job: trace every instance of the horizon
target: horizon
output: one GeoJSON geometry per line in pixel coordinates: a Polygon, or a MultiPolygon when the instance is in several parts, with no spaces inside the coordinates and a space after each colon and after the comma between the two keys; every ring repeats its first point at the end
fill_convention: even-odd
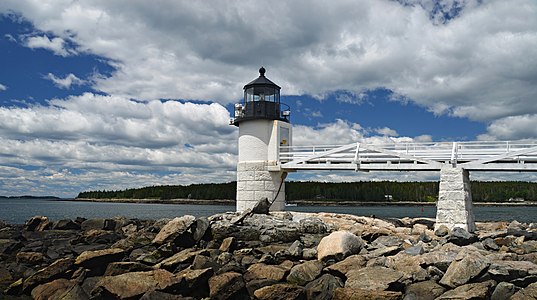
{"type": "MultiPolygon", "coordinates": [[[[234,103],[241,102],[244,85],[257,77],[259,67],[265,66],[267,77],[282,88],[281,102],[290,105],[294,145],[396,142],[496,140],[537,140],[537,19],[537,2],[532,0],[488,1],[361,0],[351,3],[340,1],[310,3],[306,9],[299,3],[258,3],[254,6],[238,2],[192,3],[167,0],[156,5],[142,1],[132,1],[125,5],[81,2],[44,4],[25,0],[7,0],[0,3],[0,116],[0,195],[53,194],[63,198],[74,198],[79,192],[89,190],[114,190],[157,185],[182,185],[229,181],[236,177],[238,129],[229,125],[234,103]]],[[[325,172],[293,172],[287,179],[336,182],[349,181],[434,181],[440,176],[435,172],[325,172]]],[[[504,181],[508,180],[537,181],[534,173],[476,173],[471,174],[471,180],[504,181]]]]}

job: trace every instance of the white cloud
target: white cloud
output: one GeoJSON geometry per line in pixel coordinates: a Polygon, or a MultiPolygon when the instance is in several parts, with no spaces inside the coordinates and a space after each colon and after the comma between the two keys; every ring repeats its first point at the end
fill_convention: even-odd
{"type": "Polygon", "coordinates": [[[85,83],[85,81],[79,78],[75,75],[71,73],[65,76],[64,78],[58,77],[51,73],[48,73],[45,77],[45,78],[50,80],[58,87],[64,89],[68,89],[73,85],[81,85],[85,83]]]}
{"type": "MultiPolygon", "coordinates": [[[[537,3],[533,0],[494,1],[462,0],[423,1],[419,0],[381,1],[364,0],[352,1],[307,1],[246,4],[241,1],[216,2],[160,1],[158,5],[140,0],[129,1],[65,2],[43,5],[39,2],[8,0],[0,4],[0,9],[18,11],[34,23],[38,29],[58,37],[51,40],[46,36],[37,37],[41,44],[51,45],[57,53],[69,54],[62,41],[68,39],[77,45],[78,50],[109,58],[118,71],[110,77],[96,80],[94,87],[107,93],[140,99],[183,99],[212,100],[222,103],[232,102],[240,98],[242,85],[255,77],[255,70],[263,63],[268,69],[267,76],[277,80],[285,94],[306,94],[322,97],[336,91],[348,91],[352,94],[359,95],[365,91],[384,87],[439,114],[450,114],[475,120],[489,121],[507,116],[537,112],[533,97],[537,91],[537,3]]],[[[360,101],[358,96],[340,101],[360,101]]]]}
{"type": "Polygon", "coordinates": [[[375,132],[381,135],[386,136],[390,136],[394,137],[399,135],[396,130],[386,127],[382,127],[384,128],[379,128],[375,129],[375,132]]]}
{"type": "Polygon", "coordinates": [[[63,38],[57,37],[51,39],[50,40],[48,36],[44,35],[42,36],[37,36],[29,37],[25,39],[25,45],[28,47],[33,49],[40,48],[46,49],[51,51],[55,54],[64,57],[76,54],[77,52],[72,49],[68,49],[63,38]]]}
{"type": "MultiPolygon", "coordinates": [[[[27,175],[15,176],[0,176],[0,189],[5,191],[15,180],[24,185],[43,183],[40,194],[53,194],[60,191],[74,196],[73,190],[91,188],[90,182],[101,184],[93,188],[99,188],[105,184],[111,187],[120,188],[158,184],[186,184],[194,182],[214,182],[231,181],[235,179],[237,129],[228,124],[229,112],[219,104],[199,104],[170,101],[157,101],[139,102],[120,97],[106,96],[87,93],[80,96],[51,100],[47,106],[34,105],[27,108],[0,107],[0,167],[27,175]],[[13,168],[7,166],[27,166],[38,171],[26,171],[23,167],[13,168]],[[111,178],[106,184],[104,178],[111,178]]],[[[18,188],[19,194],[25,190],[18,188]]]]}
{"type": "Polygon", "coordinates": [[[0,91],[4,91],[7,90],[7,86],[6,86],[2,84],[0,84],[0,91]]]}
{"type": "Polygon", "coordinates": [[[508,117],[496,120],[487,126],[487,133],[479,136],[478,138],[482,140],[504,140],[533,139],[537,137],[537,114],[527,114],[525,115],[508,117]]]}

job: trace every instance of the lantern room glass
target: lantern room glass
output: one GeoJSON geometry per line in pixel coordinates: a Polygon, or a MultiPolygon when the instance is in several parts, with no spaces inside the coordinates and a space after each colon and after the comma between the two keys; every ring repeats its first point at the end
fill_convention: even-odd
{"type": "Polygon", "coordinates": [[[263,101],[274,102],[279,103],[280,100],[279,89],[273,87],[261,86],[257,86],[253,87],[250,87],[245,90],[244,100],[245,104],[249,102],[259,102],[263,101]]]}

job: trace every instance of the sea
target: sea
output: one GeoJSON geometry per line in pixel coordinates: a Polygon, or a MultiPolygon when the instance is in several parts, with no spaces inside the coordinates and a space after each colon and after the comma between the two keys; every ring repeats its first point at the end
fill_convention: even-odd
{"type": "MultiPolygon", "coordinates": [[[[171,218],[188,214],[199,217],[212,215],[225,212],[235,211],[235,206],[223,205],[202,205],[168,204],[118,203],[71,201],[50,199],[7,198],[9,199],[0,199],[0,220],[12,224],[22,224],[35,215],[47,216],[50,220],[71,219],[81,217],[89,219],[96,218],[111,218],[120,216],[128,218],[149,219],[171,218]]],[[[433,206],[306,206],[286,207],[286,210],[304,212],[324,212],[341,213],[362,216],[373,216],[381,218],[400,218],[407,217],[416,218],[420,217],[435,218],[437,209],[433,206]]],[[[505,221],[510,222],[514,220],[526,223],[537,223],[537,206],[474,206],[474,213],[477,221],[505,221]]]]}

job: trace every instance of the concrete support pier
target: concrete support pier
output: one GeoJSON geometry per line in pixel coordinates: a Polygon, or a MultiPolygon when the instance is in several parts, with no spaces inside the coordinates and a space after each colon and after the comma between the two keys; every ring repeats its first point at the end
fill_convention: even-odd
{"type": "Polygon", "coordinates": [[[441,170],[439,192],[439,196],[437,204],[437,212],[435,229],[442,225],[447,226],[450,230],[456,227],[460,227],[470,232],[475,232],[475,218],[474,218],[469,172],[461,167],[454,167],[450,165],[445,165],[441,170]]]}
{"type": "Polygon", "coordinates": [[[248,162],[239,162],[237,166],[237,211],[243,211],[252,207],[261,199],[266,198],[270,201],[275,200],[270,209],[272,211],[280,211],[284,209],[285,205],[285,184],[283,182],[285,177],[283,172],[278,172],[268,171],[269,161],[260,161],[254,162],[250,161],[248,162]]]}

